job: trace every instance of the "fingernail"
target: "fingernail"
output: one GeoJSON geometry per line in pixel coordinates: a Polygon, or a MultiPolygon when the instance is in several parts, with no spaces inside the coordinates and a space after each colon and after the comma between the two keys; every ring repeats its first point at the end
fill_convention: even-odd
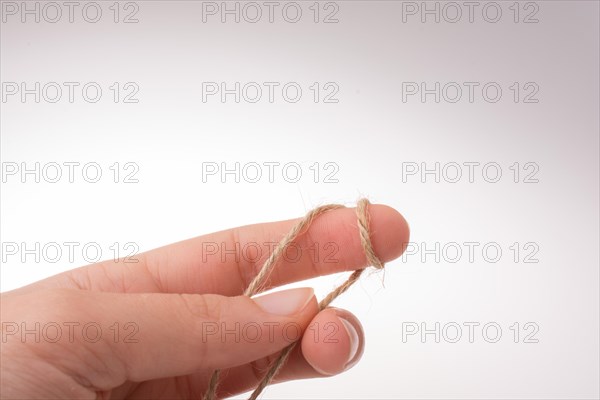
{"type": "Polygon", "coordinates": [[[254,298],[255,303],[265,311],[271,314],[280,315],[293,315],[298,313],[303,310],[314,297],[314,290],[311,288],[296,288],[272,293],[254,298]]]}
{"type": "Polygon", "coordinates": [[[358,333],[356,329],[353,324],[342,317],[339,317],[343,324],[348,334],[350,341],[350,352],[349,356],[345,365],[345,370],[351,367],[354,360],[357,354],[359,347],[360,341],[358,333]]]}

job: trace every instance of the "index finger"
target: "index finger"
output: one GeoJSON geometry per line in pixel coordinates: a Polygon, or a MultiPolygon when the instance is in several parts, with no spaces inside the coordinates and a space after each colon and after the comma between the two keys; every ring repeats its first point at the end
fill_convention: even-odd
{"type": "MultiPolygon", "coordinates": [[[[34,285],[73,287],[90,290],[129,292],[198,293],[212,293],[230,296],[240,295],[258,272],[274,247],[300,219],[243,226],[186,240],[155,249],[138,255],[139,263],[127,265],[124,260],[107,261],[65,272],[34,285]]],[[[270,276],[264,290],[289,283],[344,271],[356,270],[368,266],[360,241],[354,208],[340,208],[325,213],[317,217],[304,233],[300,234],[284,254],[270,276]]],[[[393,208],[383,205],[369,205],[371,242],[374,250],[380,261],[388,262],[400,256],[405,249],[409,239],[409,227],[402,215],[393,208]]]]}

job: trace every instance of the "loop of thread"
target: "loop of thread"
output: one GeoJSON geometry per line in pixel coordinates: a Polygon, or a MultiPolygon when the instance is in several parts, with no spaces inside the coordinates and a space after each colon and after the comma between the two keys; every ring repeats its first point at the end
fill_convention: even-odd
{"type": "MultiPolygon", "coordinates": [[[[346,207],[335,204],[330,204],[313,209],[299,222],[294,226],[278,244],[264,264],[259,272],[249,285],[243,294],[250,297],[261,291],[274,268],[280,260],[281,256],[292,241],[306,230],[317,216],[329,211],[346,207]]],[[[361,245],[369,265],[379,269],[384,268],[384,264],[377,257],[373,249],[370,238],[370,220],[368,209],[369,201],[364,198],[358,201],[356,209],[357,221],[361,245]]],[[[294,342],[283,349],[277,359],[271,366],[264,377],[250,396],[248,400],[256,400],[265,387],[269,385],[275,376],[283,366],[291,352],[298,342],[294,342]]],[[[354,271],[345,282],[336,288],[320,301],[319,310],[326,308],[329,304],[357,281],[363,272],[365,268],[354,271]]],[[[216,391],[220,375],[220,370],[214,370],[204,397],[205,400],[214,400],[216,396],[216,391]]]]}

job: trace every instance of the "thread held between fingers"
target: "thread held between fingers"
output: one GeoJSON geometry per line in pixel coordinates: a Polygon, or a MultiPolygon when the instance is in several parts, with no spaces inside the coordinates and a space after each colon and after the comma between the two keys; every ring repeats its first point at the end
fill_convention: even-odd
{"type": "MultiPolygon", "coordinates": [[[[264,288],[271,273],[280,260],[283,253],[293,240],[305,232],[315,219],[320,215],[329,211],[346,207],[335,204],[330,204],[313,209],[288,232],[275,248],[273,252],[267,259],[259,272],[249,285],[244,294],[248,296],[253,296],[264,288]]],[[[370,202],[364,198],[358,201],[356,209],[358,231],[362,248],[369,265],[382,270],[385,266],[376,255],[371,242],[369,206],[370,202]]],[[[250,396],[248,400],[256,400],[265,387],[269,385],[273,379],[285,364],[291,352],[298,342],[294,342],[283,349],[278,357],[250,396]]],[[[358,269],[353,272],[346,281],[329,293],[319,304],[319,309],[322,310],[353,285],[360,277],[365,269],[358,269]]],[[[212,375],[204,399],[207,400],[215,400],[220,371],[216,370],[212,375]]]]}

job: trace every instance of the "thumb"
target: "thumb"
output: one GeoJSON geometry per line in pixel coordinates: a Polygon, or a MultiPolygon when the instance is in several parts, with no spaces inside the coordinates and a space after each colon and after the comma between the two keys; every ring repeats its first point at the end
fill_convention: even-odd
{"type": "MultiPolygon", "coordinates": [[[[41,296],[39,292],[33,301],[21,302],[29,305],[28,310],[34,310],[45,319],[36,318],[42,327],[52,322],[52,328],[71,322],[68,336],[65,328],[57,341],[56,330],[52,329],[50,342],[44,340],[44,334],[37,342],[29,335],[37,354],[42,354],[61,370],[97,389],[109,390],[127,381],[139,381],[184,375],[204,369],[213,370],[238,366],[272,354],[300,339],[304,330],[319,310],[312,288],[297,288],[273,293],[251,299],[245,296],[230,297],[208,294],[132,294],[93,292],[77,290],[51,290],[41,296]]],[[[27,313],[19,313],[20,317],[31,327],[35,323],[27,313]]]]}

